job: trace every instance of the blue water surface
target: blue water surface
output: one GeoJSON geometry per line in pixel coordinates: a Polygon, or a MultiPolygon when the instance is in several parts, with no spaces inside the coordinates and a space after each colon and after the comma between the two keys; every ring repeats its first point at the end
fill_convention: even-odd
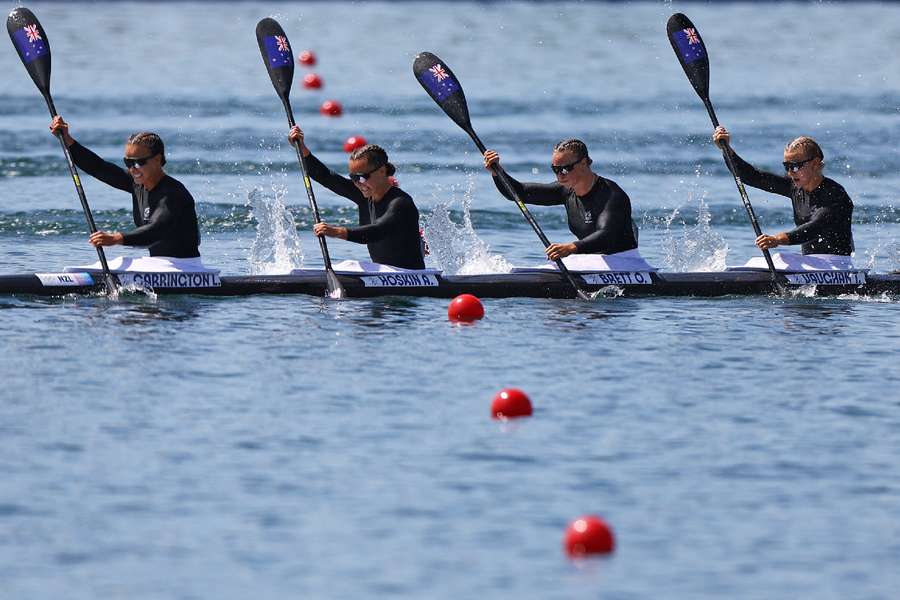
{"type": "MultiPolygon", "coordinates": [[[[900,596],[900,394],[898,305],[895,298],[814,298],[604,298],[594,303],[524,299],[486,300],[486,319],[468,327],[447,323],[446,300],[389,298],[335,302],[313,297],[0,298],[0,599],[174,598],[895,598],[900,596]],[[607,558],[571,562],[561,550],[565,525],[582,514],[601,514],[616,531],[617,550],[607,558]],[[488,418],[492,395],[510,385],[527,391],[536,407],[533,418],[504,424],[488,418]]],[[[75,137],[111,161],[120,159],[123,141],[134,129],[157,129],[168,143],[169,172],[187,185],[198,201],[205,262],[233,275],[265,268],[265,253],[288,242],[260,224],[284,207],[298,229],[304,266],[321,265],[303,186],[285,138],[286,120],[260,59],[253,27],[265,15],[278,18],[296,49],[315,49],[325,89],[303,90],[299,65],[291,100],[313,151],[336,169],[346,168],[343,140],[358,133],[386,147],[433,240],[432,267],[477,248],[516,265],[540,262],[541,244],[514,206],[498,196],[470,140],[428,98],[410,73],[414,55],[428,49],[447,61],[465,87],[475,128],[515,177],[550,182],[550,148],[562,138],[577,136],[588,142],[597,171],[617,181],[631,195],[645,257],[668,270],[721,269],[756,256],[751,229],[720,154],[709,142],[710,120],[674,58],[664,31],[669,14],[683,10],[702,31],[711,59],[711,96],[740,153],[763,168],[778,169],[784,144],[798,134],[814,135],[825,149],[827,172],[853,196],[857,265],[884,272],[900,267],[900,152],[899,5],[882,3],[479,3],[475,2],[29,3],[47,31],[53,51],[53,94],[75,137]],[[317,106],[331,97],[344,103],[343,118],[323,118],[317,106]]],[[[0,54],[0,274],[45,271],[94,261],[81,212],[40,96],[10,46],[0,54]]],[[[129,228],[129,197],[85,177],[85,187],[100,228],[129,228]]],[[[787,199],[749,190],[764,230],[792,227],[787,199]]],[[[347,202],[317,187],[324,219],[347,224],[356,219],[347,202]]],[[[554,241],[570,237],[559,208],[535,208],[534,215],[554,241]]],[[[330,246],[335,259],[365,258],[365,248],[336,240],[330,246]]],[[[109,256],[136,254],[116,247],[109,256]]]]}

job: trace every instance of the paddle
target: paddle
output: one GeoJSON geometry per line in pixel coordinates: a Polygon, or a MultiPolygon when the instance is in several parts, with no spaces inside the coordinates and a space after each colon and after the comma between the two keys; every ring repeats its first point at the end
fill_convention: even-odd
{"type": "MultiPolygon", "coordinates": [[[[282,27],[273,18],[264,18],[257,23],[256,34],[260,51],[275,90],[283,104],[290,128],[296,124],[289,98],[294,72],[294,59],[288,39],[282,27]]],[[[317,235],[325,266],[328,297],[339,299],[345,297],[345,292],[336,274],[333,269],[325,238],[317,235]]],[[[321,219],[300,146],[296,144],[295,148],[309,203],[316,223],[320,223],[321,219]]]]}
{"type": "MultiPolygon", "coordinates": [[[[719,123],[709,97],[709,63],[707,50],[699,33],[688,17],[681,13],[675,13],[667,21],[667,33],[672,47],[691,84],[706,107],[714,128],[718,127],[719,123]]],[[[762,233],[744,185],[738,175],[728,148],[722,148],[723,157],[729,170],[732,174],[755,233],[758,238],[762,233]]],[[[766,248],[762,252],[774,282],[780,283],[782,278],[777,274],[770,253],[766,248]]]]}
{"type": "MultiPolygon", "coordinates": [[[[435,55],[429,52],[422,52],[416,58],[413,64],[413,71],[417,79],[429,95],[456,124],[467,133],[483,155],[487,148],[478,137],[472,126],[467,105],[461,84],[448,66],[435,55]]],[[[493,169],[507,193],[512,197],[525,218],[543,243],[545,248],[550,246],[550,242],[513,187],[506,172],[501,166],[497,165],[493,169]]],[[[574,289],[578,297],[585,300],[592,300],[591,296],[582,289],[560,258],[554,261],[562,273],[574,289]]]]}
{"type": "MultiPolygon", "coordinates": [[[[26,69],[46,101],[51,116],[56,118],[57,114],[50,92],[51,55],[48,38],[42,26],[34,14],[26,8],[18,7],[11,12],[7,19],[7,28],[11,39],[26,69]]],[[[63,150],[71,177],[74,183],[91,233],[95,233],[97,228],[85,195],[80,178],[62,134],[60,132],[57,136],[63,150]]],[[[107,293],[115,296],[120,285],[117,277],[111,273],[102,247],[98,246],[96,250],[102,267],[107,293]]]]}

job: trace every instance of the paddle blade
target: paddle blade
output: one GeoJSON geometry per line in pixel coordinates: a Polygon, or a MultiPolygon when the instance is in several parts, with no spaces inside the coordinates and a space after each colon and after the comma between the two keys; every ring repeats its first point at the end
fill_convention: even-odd
{"type": "Polygon", "coordinates": [[[686,15],[677,12],[669,18],[667,24],[667,33],[673,49],[690,82],[701,99],[705,101],[709,99],[709,66],[708,55],[703,41],[697,29],[686,15]]]}
{"type": "Polygon", "coordinates": [[[274,87],[279,96],[284,100],[289,96],[294,73],[294,59],[288,39],[282,27],[273,18],[264,18],[257,23],[256,34],[260,51],[274,87]]]}
{"type": "Polygon", "coordinates": [[[415,59],[413,65],[414,75],[422,86],[431,97],[454,122],[471,136],[475,138],[464,93],[461,85],[451,69],[440,58],[429,52],[421,52],[415,59]]]}
{"type": "Polygon", "coordinates": [[[327,269],[326,272],[327,294],[330,299],[342,299],[346,297],[346,293],[335,272],[331,269],[327,269]]]}
{"type": "Polygon", "coordinates": [[[51,56],[49,43],[46,33],[35,15],[28,8],[20,7],[15,9],[8,15],[7,22],[8,33],[25,67],[38,88],[44,96],[49,95],[51,66],[51,56]]]}

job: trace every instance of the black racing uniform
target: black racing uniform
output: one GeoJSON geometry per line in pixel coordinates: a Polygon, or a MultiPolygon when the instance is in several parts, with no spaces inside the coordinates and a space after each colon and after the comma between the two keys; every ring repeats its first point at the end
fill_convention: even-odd
{"type": "Polygon", "coordinates": [[[133,204],[133,218],[137,229],[123,233],[123,243],[128,246],[148,247],[150,256],[162,256],[180,258],[199,257],[200,235],[194,199],[182,183],[165,174],[154,188],[148,191],[144,186],[135,183],[128,171],[103,159],[77,142],[70,146],[71,155],[76,166],[97,179],[115,188],[132,194],[133,204]]]}
{"type": "Polygon", "coordinates": [[[826,177],[814,191],[808,192],[794,185],[792,180],[788,177],[760,171],[745,161],[731,149],[731,155],[740,179],[746,184],[773,193],[788,197],[792,200],[794,221],[796,228],[786,233],[791,244],[802,244],[802,255],[819,254],[850,255],[854,250],[854,244],[851,228],[853,205],[852,201],[843,187],[832,179],[826,177]]]}
{"type": "MultiPolygon", "coordinates": [[[[537,205],[565,205],[570,231],[579,239],[574,242],[579,254],[611,254],[638,248],[634,224],[631,217],[631,206],[629,196],[613,181],[599,176],[588,193],[582,197],[559,183],[542,184],[536,183],[522,183],[510,177],[513,187],[525,203],[537,205]]],[[[494,182],[500,192],[509,199],[513,199],[507,194],[498,177],[494,174],[494,182]]]]}
{"type": "Polygon", "coordinates": [[[356,204],[359,210],[359,227],[348,228],[347,241],[366,244],[373,262],[408,269],[425,269],[419,225],[419,212],[412,199],[408,194],[397,187],[391,187],[378,203],[365,198],[352,181],[331,170],[310,153],[306,158],[307,173],[310,177],[336,194],[347,198],[356,204]]]}

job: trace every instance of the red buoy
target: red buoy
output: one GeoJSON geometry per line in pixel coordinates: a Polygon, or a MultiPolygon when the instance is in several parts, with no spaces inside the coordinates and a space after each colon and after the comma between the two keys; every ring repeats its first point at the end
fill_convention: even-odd
{"type": "Polygon", "coordinates": [[[345,142],[343,146],[344,151],[348,153],[352,152],[356,149],[368,144],[365,138],[361,136],[350,136],[345,142]]]}
{"type": "Polygon", "coordinates": [[[480,300],[472,294],[461,294],[454,298],[448,307],[448,319],[454,321],[471,322],[483,318],[484,314],[484,308],[480,300]]]}
{"type": "Polygon", "coordinates": [[[315,55],[313,51],[309,50],[303,50],[299,55],[297,60],[299,64],[302,64],[308,66],[312,66],[316,64],[317,60],[315,55]]]}
{"type": "Polygon", "coordinates": [[[314,73],[307,73],[303,78],[303,84],[305,88],[310,89],[318,89],[322,88],[323,84],[323,80],[318,74],[314,73]]]}
{"type": "Polygon", "coordinates": [[[341,105],[338,101],[332,100],[327,100],[320,106],[320,111],[321,115],[337,117],[342,115],[343,110],[341,105]]]}
{"type": "Polygon", "coordinates": [[[521,390],[514,388],[508,388],[500,391],[494,398],[491,407],[491,416],[495,419],[506,419],[531,416],[533,412],[531,402],[527,395],[521,390]]]}
{"type": "Polygon", "coordinates": [[[613,552],[615,545],[615,540],[612,530],[606,522],[598,516],[586,515],[577,519],[570,524],[565,532],[564,543],[565,552],[572,557],[578,557],[595,554],[607,554],[613,552]]]}

